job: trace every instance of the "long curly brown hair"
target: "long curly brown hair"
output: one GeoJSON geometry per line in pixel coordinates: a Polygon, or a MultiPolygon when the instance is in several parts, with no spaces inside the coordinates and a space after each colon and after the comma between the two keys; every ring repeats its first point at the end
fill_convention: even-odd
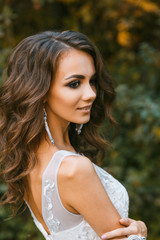
{"type": "Polygon", "coordinates": [[[44,134],[43,111],[43,102],[46,95],[54,78],[60,57],[63,53],[69,49],[76,49],[90,54],[93,58],[97,75],[97,96],[92,108],[90,121],[84,126],[81,136],[77,135],[75,129],[75,123],[71,123],[69,129],[69,135],[71,143],[77,152],[81,152],[89,157],[94,161],[97,155],[103,157],[105,152],[106,146],[109,143],[100,136],[99,129],[106,115],[111,123],[115,124],[115,121],[111,114],[111,106],[115,98],[115,94],[113,80],[105,70],[103,65],[101,56],[99,52],[92,42],[84,35],[78,32],[71,31],[57,32],[47,31],[28,37],[20,42],[13,52],[9,60],[7,70],[7,79],[0,88],[0,148],[1,152],[0,157],[0,173],[8,188],[7,192],[3,196],[1,200],[1,204],[10,203],[13,208],[15,214],[24,202],[24,193],[29,189],[27,183],[27,176],[36,164],[36,157],[35,152],[39,145],[42,134],[44,134]]]}

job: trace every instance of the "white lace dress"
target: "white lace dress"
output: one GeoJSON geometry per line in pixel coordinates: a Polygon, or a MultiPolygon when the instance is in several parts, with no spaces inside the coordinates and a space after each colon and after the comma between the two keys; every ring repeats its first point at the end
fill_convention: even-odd
{"type": "MultiPolygon", "coordinates": [[[[79,155],[68,151],[60,150],[55,153],[52,158],[44,172],[42,182],[42,212],[44,220],[50,232],[50,235],[46,232],[41,223],[37,220],[29,206],[34,222],[45,238],[47,240],[100,240],[99,236],[95,232],[90,225],[86,222],[82,216],[71,213],[66,209],[64,207],[61,201],[58,190],[57,181],[57,174],[61,163],[64,157],[71,155],[79,155]]],[[[127,192],[125,188],[118,181],[105,171],[101,168],[93,164],[97,174],[101,181],[107,193],[115,207],[118,211],[121,217],[127,217],[128,215],[129,201],[127,192]]]]}

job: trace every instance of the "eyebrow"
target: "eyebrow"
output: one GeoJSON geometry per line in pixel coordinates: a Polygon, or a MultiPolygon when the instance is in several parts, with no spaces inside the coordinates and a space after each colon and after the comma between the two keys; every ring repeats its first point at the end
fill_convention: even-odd
{"type": "MultiPolygon", "coordinates": [[[[84,75],[74,74],[66,78],[64,79],[66,80],[74,78],[83,79],[86,77],[84,75]]],[[[96,76],[96,73],[95,73],[90,77],[92,78],[96,76]]]]}

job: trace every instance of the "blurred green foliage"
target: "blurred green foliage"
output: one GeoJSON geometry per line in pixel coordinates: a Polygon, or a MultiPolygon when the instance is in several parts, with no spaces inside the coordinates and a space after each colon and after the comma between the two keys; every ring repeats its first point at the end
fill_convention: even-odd
{"type": "MultiPolygon", "coordinates": [[[[127,187],[130,197],[130,216],[145,221],[148,227],[150,240],[160,240],[160,133],[160,46],[159,42],[160,38],[160,5],[159,0],[99,0],[101,1],[93,0],[26,0],[21,1],[15,0],[0,0],[0,81],[2,81],[3,72],[9,55],[16,44],[25,37],[37,32],[47,30],[63,30],[70,29],[82,32],[88,36],[99,48],[103,56],[105,64],[107,68],[117,81],[117,99],[115,105],[114,115],[120,124],[120,127],[113,141],[113,150],[107,153],[103,166],[111,171],[113,175],[117,178],[127,187]]],[[[33,240],[44,239],[34,225],[27,210],[21,215],[7,221],[4,220],[10,215],[10,210],[8,207],[0,207],[0,240],[21,240],[28,239],[33,240]]],[[[1,183],[0,188],[1,195],[5,190],[5,185],[1,183]]],[[[103,130],[107,129],[106,123],[103,130]]]]}

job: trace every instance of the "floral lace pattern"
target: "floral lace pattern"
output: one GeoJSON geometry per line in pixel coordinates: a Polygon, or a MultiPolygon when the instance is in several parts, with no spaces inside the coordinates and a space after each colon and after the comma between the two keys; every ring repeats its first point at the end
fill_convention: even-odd
{"type": "Polygon", "coordinates": [[[48,216],[47,217],[46,219],[47,223],[47,227],[48,225],[51,232],[51,234],[58,231],[59,229],[60,222],[59,221],[57,218],[55,218],[52,212],[53,204],[51,200],[51,197],[52,193],[55,189],[55,183],[54,183],[51,181],[47,179],[48,180],[45,180],[43,191],[44,198],[46,202],[46,207],[44,207],[48,210],[46,211],[48,216]]]}
{"type": "Polygon", "coordinates": [[[119,213],[121,217],[128,217],[129,204],[129,200],[127,191],[126,190],[120,182],[114,178],[109,174],[102,169],[98,167],[95,164],[95,169],[101,181],[101,182],[106,190],[113,204],[119,213]],[[108,175],[106,178],[106,174],[108,175]]]}
{"type": "Polygon", "coordinates": [[[100,240],[100,239],[96,233],[86,221],[84,221],[84,222],[80,229],[78,234],[76,236],[76,240],[100,240]]]}
{"type": "Polygon", "coordinates": [[[57,233],[50,235],[46,236],[45,239],[48,240],[64,240],[62,239],[69,240],[100,240],[99,236],[96,233],[91,227],[84,219],[81,223],[74,228],[66,230],[67,231],[61,231],[57,233]]]}

